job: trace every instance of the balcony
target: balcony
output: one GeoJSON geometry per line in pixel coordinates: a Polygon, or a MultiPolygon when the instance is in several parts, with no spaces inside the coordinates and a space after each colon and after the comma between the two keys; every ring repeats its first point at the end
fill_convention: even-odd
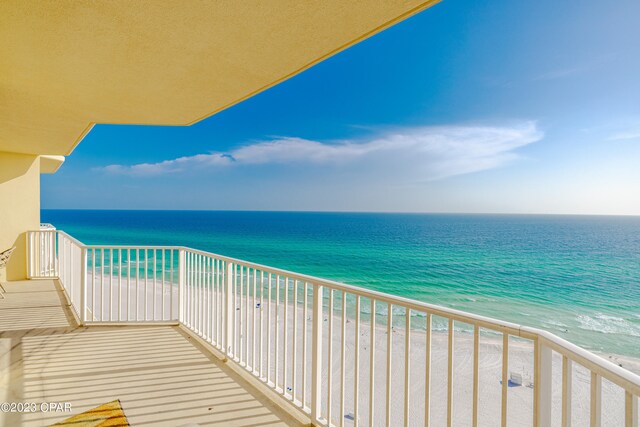
{"type": "MultiPolygon", "coordinates": [[[[639,376],[548,332],[183,247],[100,246],[83,244],[61,230],[47,229],[27,233],[29,275],[35,280],[10,284],[0,317],[1,336],[12,341],[10,390],[18,400],[73,401],[75,414],[119,397],[132,425],[158,424],[245,425],[297,424],[332,425],[534,425],[613,425],[638,426],[639,376]]],[[[24,425],[45,424],[65,417],[57,414],[23,414],[24,425]]]]}
{"type": "MultiPolygon", "coordinates": [[[[4,391],[1,401],[16,402],[71,402],[74,415],[116,399],[120,400],[131,425],[174,426],[195,423],[203,425],[267,426],[302,425],[281,409],[178,326],[141,325],[129,327],[112,326],[80,327],[75,320],[57,279],[44,279],[5,284],[6,298],[0,300],[0,354],[5,361],[0,360],[0,395],[4,391]]],[[[34,413],[0,413],[0,426],[43,426],[58,422],[72,415],[68,413],[38,411],[34,413]]]]}

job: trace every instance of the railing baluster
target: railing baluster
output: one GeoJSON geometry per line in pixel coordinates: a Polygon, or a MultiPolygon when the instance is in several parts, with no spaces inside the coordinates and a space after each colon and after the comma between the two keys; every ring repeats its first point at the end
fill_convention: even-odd
{"type": "Polygon", "coordinates": [[[162,256],[161,263],[162,263],[161,270],[162,279],[161,280],[161,286],[162,290],[161,291],[161,320],[166,320],[165,313],[165,283],[166,261],[165,248],[161,249],[162,256]]]}
{"type": "Polygon", "coordinates": [[[571,427],[572,387],[572,361],[567,356],[563,356],[562,361],[562,427],[571,427]]]}
{"type": "Polygon", "coordinates": [[[218,346],[226,355],[226,342],[225,331],[227,323],[225,289],[226,291],[226,265],[222,260],[216,261],[216,269],[218,281],[218,314],[217,319],[218,323],[217,328],[218,346]]]}
{"type": "Polygon", "coordinates": [[[595,372],[591,372],[590,397],[590,427],[600,427],[601,425],[601,377],[597,374],[595,372]]]}
{"type": "Polygon", "coordinates": [[[267,328],[267,373],[266,377],[267,379],[267,383],[269,383],[271,378],[271,331],[273,326],[271,321],[272,301],[272,289],[271,291],[272,283],[272,274],[268,272],[268,285],[267,283],[268,291],[268,297],[267,328]]]}
{"type": "Polygon", "coordinates": [[[174,250],[170,248],[169,253],[169,260],[170,264],[169,271],[170,269],[169,281],[170,285],[169,308],[169,320],[174,320],[174,312],[173,308],[174,304],[174,285],[175,287],[174,280],[174,250]]]}
{"type": "Polygon", "coordinates": [[[275,306],[275,355],[274,359],[275,367],[274,383],[276,390],[278,387],[279,365],[279,325],[278,327],[279,319],[279,287],[280,276],[276,274],[275,279],[276,288],[276,292],[275,299],[276,297],[275,306]]]}
{"type": "Polygon", "coordinates": [[[424,416],[425,427],[430,427],[430,390],[431,368],[431,331],[432,315],[427,312],[426,321],[425,346],[425,418],[424,416]]]}
{"type": "Polygon", "coordinates": [[[218,314],[217,319],[218,323],[217,328],[217,335],[220,349],[224,351],[226,343],[225,344],[224,336],[226,324],[225,296],[225,263],[221,260],[216,261],[216,267],[218,282],[218,314]]]}
{"type": "Polygon", "coordinates": [[[625,427],[638,427],[638,398],[628,391],[625,391],[625,427]]]}
{"type": "Polygon", "coordinates": [[[359,421],[358,417],[359,401],[359,362],[360,340],[360,295],[356,294],[355,309],[355,326],[354,324],[355,332],[355,349],[354,356],[355,360],[354,375],[354,426],[358,426],[359,421]]]}
{"type": "Polygon", "coordinates": [[[209,314],[209,305],[208,282],[208,272],[207,267],[208,261],[208,257],[201,255],[202,296],[202,311],[201,316],[202,328],[202,336],[204,340],[208,340],[209,338],[208,326],[209,324],[208,318],[209,314]]]}
{"type": "Polygon", "coordinates": [[[207,312],[206,305],[207,307],[206,290],[206,258],[200,254],[198,256],[198,312],[197,316],[198,320],[198,325],[199,336],[206,341],[206,327],[207,323],[206,318],[207,312]]]}
{"type": "Polygon", "coordinates": [[[282,382],[283,394],[286,396],[288,390],[287,383],[288,375],[287,377],[288,361],[288,302],[288,279],[285,275],[283,278],[284,302],[283,307],[284,311],[283,328],[283,384],[282,382]]]}
{"type": "Polygon", "coordinates": [[[110,263],[109,272],[109,313],[107,321],[112,321],[113,313],[113,278],[114,280],[113,271],[113,247],[109,251],[109,259],[110,263]]]}
{"type": "Polygon", "coordinates": [[[186,324],[185,309],[184,305],[185,301],[185,282],[186,260],[185,250],[180,249],[178,252],[178,290],[178,307],[177,305],[178,313],[178,320],[182,323],[186,324]]]}
{"type": "Polygon", "coordinates": [[[193,330],[197,331],[196,315],[197,311],[197,255],[190,252],[188,256],[189,259],[188,264],[188,281],[187,285],[188,299],[189,318],[190,326],[193,330]]]}
{"type": "Polygon", "coordinates": [[[298,286],[298,282],[295,278],[293,281],[293,341],[292,362],[291,367],[292,371],[291,394],[291,400],[295,401],[296,392],[297,368],[297,350],[298,348],[297,343],[298,321],[298,301],[297,294],[298,286]]]}
{"type": "Polygon", "coordinates": [[[507,333],[503,333],[503,343],[502,366],[502,374],[501,417],[501,423],[502,427],[506,427],[508,419],[507,420],[508,412],[507,400],[508,384],[508,372],[509,350],[509,336],[507,333]]]}
{"type": "MultiPolygon", "coordinates": [[[[67,289],[69,295],[72,295],[74,277],[73,260],[74,262],[73,251],[73,247],[70,243],[70,270],[71,274],[69,278],[69,282],[67,284],[65,288],[67,289]]],[[[46,254],[45,253],[45,263],[47,259],[46,254]]],[[[48,275],[48,273],[45,274],[48,275]]]]}
{"type": "Polygon", "coordinates": [[[259,376],[261,379],[264,375],[263,366],[263,361],[264,357],[263,352],[263,325],[264,293],[264,271],[260,270],[260,294],[259,327],[259,376]]]}
{"type": "Polygon", "coordinates": [[[188,288],[189,292],[189,302],[190,320],[191,328],[197,333],[198,328],[197,319],[198,288],[197,285],[198,274],[197,263],[197,254],[193,253],[190,253],[189,269],[190,273],[189,278],[189,284],[188,288]]]}
{"type": "Polygon", "coordinates": [[[218,296],[217,295],[218,300],[217,305],[218,309],[216,331],[217,335],[218,347],[224,350],[223,337],[223,330],[225,323],[223,298],[224,292],[224,271],[222,271],[223,262],[220,260],[216,260],[216,272],[218,296]]]}
{"type": "Polygon", "coordinates": [[[453,423],[453,388],[454,366],[454,320],[450,318],[448,326],[448,364],[447,401],[447,425],[451,427],[453,423]]]}
{"type": "MultiPolygon", "coordinates": [[[[96,320],[104,321],[104,299],[105,277],[104,271],[105,259],[105,250],[103,247],[100,252],[101,252],[101,276],[100,289],[101,287],[100,294],[100,313],[96,320]]],[[[65,249],[66,252],[66,246],[65,249]]],[[[65,257],[66,259],[66,254],[65,257]]]]}
{"type": "Polygon", "coordinates": [[[252,363],[251,367],[253,372],[257,372],[256,365],[256,339],[258,334],[256,334],[256,329],[257,321],[256,316],[257,308],[256,303],[257,281],[257,271],[254,267],[253,272],[253,282],[252,317],[252,363]]]}
{"type": "Polygon", "coordinates": [[[198,303],[197,294],[197,254],[190,253],[189,270],[190,271],[189,278],[189,284],[188,288],[189,292],[189,303],[190,321],[192,329],[197,330],[197,301],[198,303]]]}
{"type": "Polygon", "coordinates": [[[306,404],[306,398],[307,394],[306,390],[307,378],[307,336],[308,298],[308,284],[305,280],[304,284],[303,307],[303,341],[302,364],[302,407],[304,408],[306,404]]]}
{"type": "Polygon", "coordinates": [[[225,269],[225,295],[226,299],[225,318],[225,352],[229,357],[234,353],[231,345],[232,341],[232,331],[233,319],[235,316],[235,311],[233,301],[233,286],[234,266],[232,263],[226,262],[225,269]]]}
{"type": "MultiPolygon", "coordinates": [[[[91,294],[92,301],[91,306],[91,317],[86,320],[91,321],[96,320],[96,307],[97,303],[96,298],[96,280],[97,270],[96,272],[97,264],[97,258],[96,249],[94,248],[92,249],[91,264],[92,275],[91,294]]],[[[64,251],[63,246],[60,249],[60,254],[63,254],[64,251]]],[[[61,270],[64,270],[64,265],[65,264],[61,263],[61,270]]],[[[64,240],[61,244],[64,245],[64,240]]]]}
{"type": "Polygon", "coordinates": [[[472,403],[472,427],[478,427],[478,406],[479,378],[479,334],[480,330],[477,324],[474,327],[474,340],[473,345],[474,351],[473,372],[473,380],[472,403]]]}
{"type": "Polygon", "coordinates": [[[152,265],[153,267],[153,289],[152,296],[153,294],[152,309],[152,320],[156,320],[156,313],[157,289],[157,262],[158,258],[156,249],[153,249],[152,265]]]}
{"type": "Polygon", "coordinates": [[[193,328],[193,324],[191,315],[192,309],[192,292],[191,288],[193,271],[192,268],[192,253],[189,251],[185,253],[185,266],[184,279],[185,287],[184,285],[185,303],[185,316],[186,322],[189,327],[193,328]]]}
{"type": "Polygon", "coordinates": [[[552,382],[552,353],[551,349],[541,344],[540,339],[536,339],[534,345],[534,427],[545,427],[551,425],[552,382]]]}
{"type": "Polygon", "coordinates": [[[147,247],[144,250],[144,320],[146,321],[149,319],[148,314],[148,301],[149,297],[148,288],[148,281],[149,277],[148,272],[149,267],[148,263],[149,259],[149,251],[147,247]]]}
{"type": "Polygon", "coordinates": [[[246,307],[243,311],[243,305],[244,289],[243,291],[244,283],[244,267],[241,265],[239,265],[239,276],[240,274],[239,283],[239,302],[238,306],[239,310],[239,327],[238,332],[239,338],[239,346],[238,353],[241,364],[243,360],[243,338],[245,338],[243,332],[243,320],[242,316],[244,310],[246,313],[246,307]]]}
{"type": "Polygon", "coordinates": [[[328,358],[327,363],[328,369],[327,374],[328,378],[327,389],[327,422],[330,426],[331,422],[332,396],[333,360],[332,353],[333,345],[333,313],[334,293],[334,289],[329,289],[328,323],[328,358]]]}
{"type": "Polygon", "coordinates": [[[122,317],[121,318],[122,306],[122,249],[119,249],[118,254],[118,311],[117,309],[118,315],[118,321],[121,321],[122,317]]]}
{"type": "Polygon", "coordinates": [[[218,294],[217,285],[216,262],[216,258],[209,258],[210,269],[211,285],[211,341],[212,345],[216,346],[218,342],[217,328],[218,320],[218,316],[219,312],[217,308],[217,300],[218,294]]]}
{"type": "Polygon", "coordinates": [[[386,413],[385,426],[390,427],[391,425],[391,381],[392,355],[392,349],[393,317],[393,306],[389,303],[387,306],[388,317],[387,322],[387,337],[386,384],[386,413]]]}
{"type": "Polygon", "coordinates": [[[127,277],[126,284],[127,282],[126,293],[126,303],[125,301],[126,310],[125,319],[127,322],[130,321],[130,302],[132,298],[131,293],[131,249],[127,247],[126,251],[127,255],[126,268],[127,273],[127,277]]]}
{"type": "Polygon", "coordinates": [[[79,314],[81,325],[85,325],[87,318],[86,312],[87,306],[87,275],[88,251],[85,247],[81,247],[81,266],[80,297],[80,312],[79,314]]]}
{"type": "Polygon", "coordinates": [[[370,357],[369,400],[369,425],[372,427],[374,422],[374,410],[375,406],[374,402],[375,398],[375,337],[376,327],[375,323],[376,315],[376,303],[374,299],[371,300],[370,336],[370,357]]]}
{"type": "Polygon", "coordinates": [[[190,324],[191,328],[197,330],[196,317],[197,299],[197,295],[196,291],[197,269],[196,254],[192,253],[189,253],[189,275],[188,290],[189,300],[188,298],[189,312],[190,324]]]}
{"type": "Polygon", "coordinates": [[[210,257],[208,259],[209,268],[210,286],[210,329],[210,343],[215,347],[217,339],[216,330],[216,325],[217,323],[216,318],[217,314],[216,301],[217,295],[216,286],[215,263],[215,259],[210,257]]]}
{"type": "Polygon", "coordinates": [[[311,389],[311,422],[316,424],[319,420],[321,415],[322,378],[322,327],[323,317],[322,312],[323,286],[313,283],[313,295],[312,342],[312,366],[311,389]]]}
{"type": "Polygon", "coordinates": [[[410,348],[411,340],[410,342],[411,334],[411,309],[406,308],[405,329],[405,370],[404,409],[404,423],[405,427],[409,425],[409,415],[410,393],[410,348]]]}
{"type": "Polygon", "coordinates": [[[202,258],[200,254],[195,254],[196,264],[196,279],[195,286],[196,284],[195,303],[195,325],[197,333],[200,337],[204,336],[203,328],[204,324],[203,319],[203,305],[204,297],[203,299],[204,292],[203,281],[202,258]]]}
{"type": "Polygon", "coordinates": [[[202,255],[198,254],[197,257],[197,306],[196,315],[198,334],[202,337],[204,337],[204,294],[204,280],[203,263],[203,259],[202,255]]]}
{"type": "Polygon", "coordinates": [[[206,258],[200,254],[198,256],[198,287],[199,291],[198,298],[198,318],[199,326],[198,328],[200,337],[205,340],[207,339],[207,334],[206,330],[207,326],[207,305],[206,272],[206,258]]]}
{"type": "Polygon", "coordinates": [[[342,304],[341,339],[341,371],[340,394],[340,427],[344,427],[345,411],[345,391],[346,349],[346,325],[347,295],[346,291],[342,291],[342,304]]]}
{"type": "Polygon", "coordinates": [[[201,283],[202,281],[201,288],[202,288],[201,297],[202,302],[201,303],[201,323],[202,321],[201,334],[204,340],[208,340],[208,319],[209,311],[208,307],[209,303],[208,290],[207,258],[207,257],[201,254],[201,283]]]}
{"type": "Polygon", "coordinates": [[[220,338],[218,332],[218,327],[220,316],[220,311],[218,305],[218,300],[220,293],[218,286],[218,276],[217,259],[211,257],[211,266],[212,288],[212,333],[212,344],[217,348],[220,342],[220,338]]]}
{"type": "Polygon", "coordinates": [[[246,266],[246,276],[245,281],[246,285],[245,317],[245,366],[249,367],[249,310],[250,278],[250,268],[246,266]]]}
{"type": "Polygon", "coordinates": [[[234,344],[233,352],[233,356],[234,360],[239,360],[239,330],[238,326],[240,310],[238,306],[238,294],[239,290],[238,286],[239,278],[239,269],[240,267],[236,264],[234,264],[233,271],[233,285],[232,289],[233,295],[233,346],[234,344]]]}

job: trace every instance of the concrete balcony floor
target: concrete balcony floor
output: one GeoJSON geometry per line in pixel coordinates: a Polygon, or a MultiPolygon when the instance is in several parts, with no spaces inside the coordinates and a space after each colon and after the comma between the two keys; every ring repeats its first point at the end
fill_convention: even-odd
{"type": "Polygon", "coordinates": [[[108,326],[78,327],[57,282],[52,280],[5,282],[5,299],[0,299],[0,402],[71,402],[72,412],[0,413],[0,426],[36,426],[49,425],[102,404],[119,399],[132,426],[178,426],[190,424],[236,426],[274,426],[301,425],[299,421],[268,398],[254,386],[201,346],[178,326],[108,326]]]}

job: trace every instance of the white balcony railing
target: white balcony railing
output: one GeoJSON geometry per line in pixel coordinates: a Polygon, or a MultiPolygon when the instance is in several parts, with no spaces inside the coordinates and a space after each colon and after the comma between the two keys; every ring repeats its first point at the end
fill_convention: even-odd
{"type": "Polygon", "coordinates": [[[603,421],[618,420],[627,427],[638,427],[638,397],[640,393],[640,377],[546,331],[484,317],[184,247],[85,245],[60,230],[41,230],[27,233],[30,277],[58,277],[81,324],[179,323],[264,383],[317,425],[467,425],[600,426],[603,421]],[[530,357],[532,369],[529,388],[511,398],[510,392],[511,353],[530,357]],[[500,347],[501,359],[495,367],[498,381],[481,394],[479,384],[487,379],[481,363],[485,340],[500,347]],[[460,382],[462,366],[467,364],[457,356],[455,343],[463,335],[472,347],[472,360],[468,364],[470,383],[460,382]],[[578,387],[589,387],[585,393],[576,394],[578,387]],[[437,332],[435,326],[442,325],[445,332],[437,332]]]}

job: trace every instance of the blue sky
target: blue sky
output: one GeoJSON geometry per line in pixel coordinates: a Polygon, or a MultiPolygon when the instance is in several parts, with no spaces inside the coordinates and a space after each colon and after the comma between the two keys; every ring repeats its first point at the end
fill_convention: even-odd
{"type": "Polygon", "coordinates": [[[530,213],[640,214],[640,25],[640,4],[637,0],[599,1],[494,1],[444,0],[439,4],[335,56],[293,78],[246,101],[190,127],[96,125],[56,174],[42,177],[42,208],[317,210],[321,211],[482,212],[530,213]]]}

